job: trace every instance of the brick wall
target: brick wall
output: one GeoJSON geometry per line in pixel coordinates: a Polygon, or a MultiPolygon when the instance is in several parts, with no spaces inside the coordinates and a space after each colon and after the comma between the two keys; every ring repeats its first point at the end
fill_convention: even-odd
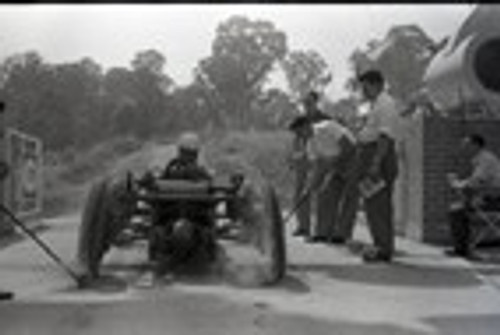
{"type": "Polygon", "coordinates": [[[424,118],[420,115],[415,115],[411,118],[407,118],[400,125],[400,133],[398,137],[403,140],[399,144],[399,174],[396,182],[394,195],[395,207],[395,227],[398,234],[417,240],[423,240],[423,155],[423,138],[424,118]]]}

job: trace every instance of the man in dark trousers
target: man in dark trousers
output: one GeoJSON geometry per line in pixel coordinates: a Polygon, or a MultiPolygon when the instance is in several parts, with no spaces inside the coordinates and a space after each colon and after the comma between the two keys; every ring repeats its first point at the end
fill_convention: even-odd
{"type": "Polygon", "coordinates": [[[394,247],[393,206],[392,197],[398,170],[397,156],[395,144],[398,118],[395,102],[391,96],[384,90],[385,82],[383,75],[378,70],[370,70],[359,76],[363,96],[369,104],[369,110],[366,116],[364,125],[358,133],[359,148],[356,167],[357,178],[363,200],[367,220],[374,244],[374,247],[365,251],[362,258],[367,262],[390,262],[393,256],[395,245],[394,247]]]}
{"type": "Polygon", "coordinates": [[[347,170],[355,152],[355,139],[353,134],[345,127],[335,120],[331,119],[322,121],[313,125],[313,135],[310,142],[310,153],[314,171],[315,181],[316,207],[315,205],[316,221],[314,235],[311,239],[312,242],[320,242],[343,243],[345,240],[339,225],[339,221],[344,204],[345,197],[346,177],[347,170]]]}
{"type": "Polygon", "coordinates": [[[300,204],[296,211],[297,211],[297,227],[292,235],[306,237],[310,235],[311,205],[309,199],[303,199],[305,192],[306,192],[309,178],[309,164],[307,154],[307,143],[311,135],[311,130],[308,126],[308,119],[304,116],[300,116],[293,120],[288,129],[294,133],[294,137],[292,147],[291,160],[292,168],[294,171],[294,204],[300,204]]]}
{"type": "Polygon", "coordinates": [[[322,112],[318,107],[319,96],[317,92],[310,91],[303,100],[304,114],[294,119],[288,127],[295,134],[294,138],[292,152],[292,163],[295,174],[294,204],[302,203],[297,210],[297,218],[298,224],[293,236],[302,236],[309,239],[311,232],[311,201],[310,197],[304,198],[313,177],[310,160],[308,156],[308,143],[313,133],[311,125],[331,118],[322,112]]]}

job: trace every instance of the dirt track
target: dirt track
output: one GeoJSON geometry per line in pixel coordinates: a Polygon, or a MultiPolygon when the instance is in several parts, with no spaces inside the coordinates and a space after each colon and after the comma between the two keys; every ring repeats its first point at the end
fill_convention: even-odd
{"type": "MultiPolygon", "coordinates": [[[[495,287],[476,274],[465,261],[445,257],[440,250],[408,241],[397,241],[402,254],[393,265],[366,266],[346,248],[305,244],[300,240],[288,238],[289,267],[286,279],[275,287],[254,289],[241,289],[228,285],[216,277],[185,277],[150,288],[137,287],[144,270],[141,266],[146,256],[141,246],[129,249],[116,249],[107,256],[105,270],[110,276],[97,288],[81,291],[75,290],[74,283],[62,272],[29,240],[20,241],[0,251],[0,288],[16,292],[16,301],[0,303],[0,335],[49,334],[180,334],[227,335],[240,334],[333,334],[408,335],[441,334],[465,335],[476,334],[497,335],[500,328],[500,295],[495,287]]],[[[40,235],[70,264],[74,257],[79,219],[78,215],[57,218],[46,223],[51,227],[40,235]]],[[[158,164],[163,164],[173,152],[172,148],[159,147],[152,149],[150,157],[158,157],[158,164]]],[[[363,240],[367,240],[366,232],[361,230],[356,233],[363,240]]]]}
{"type": "MultiPolygon", "coordinates": [[[[36,334],[229,334],[404,334],[479,334],[496,335],[500,326],[500,295],[496,289],[479,278],[464,261],[444,257],[439,250],[407,241],[400,241],[401,255],[395,264],[367,266],[345,248],[305,244],[298,240],[290,239],[288,245],[290,259],[288,276],[283,282],[273,288],[243,289],[229,286],[217,278],[203,277],[187,277],[149,289],[134,286],[143,271],[139,265],[146,255],[139,248],[115,250],[106,258],[106,270],[115,277],[98,289],[76,291],[72,282],[27,239],[0,251],[0,287],[16,291],[17,299],[13,302],[1,302],[0,307],[0,335],[36,334]]],[[[49,223],[52,228],[41,235],[69,263],[73,258],[78,216],[60,218],[49,223]]],[[[361,230],[361,239],[367,238],[361,230]]]]}

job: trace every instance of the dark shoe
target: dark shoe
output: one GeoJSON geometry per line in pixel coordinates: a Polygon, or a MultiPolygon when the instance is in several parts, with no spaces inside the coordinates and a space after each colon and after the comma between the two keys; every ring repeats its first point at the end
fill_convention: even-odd
{"type": "Polygon", "coordinates": [[[469,252],[463,257],[469,261],[483,261],[487,258],[484,257],[480,257],[482,256],[474,252],[469,252]]]}
{"type": "Polygon", "coordinates": [[[467,258],[471,253],[468,251],[464,250],[460,250],[453,248],[449,249],[447,249],[444,251],[445,255],[452,257],[460,257],[467,258]]]}
{"type": "Polygon", "coordinates": [[[306,239],[307,244],[308,243],[324,243],[328,242],[328,238],[321,236],[312,236],[306,239]]]}
{"type": "Polygon", "coordinates": [[[387,253],[382,252],[378,250],[371,250],[369,251],[364,253],[363,256],[363,261],[367,263],[388,263],[392,261],[392,255],[387,253]]]}
{"type": "Polygon", "coordinates": [[[333,244],[339,245],[344,244],[346,243],[346,239],[341,237],[333,237],[329,239],[329,241],[332,245],[333,244]]]}
{"type": "Polygon", "coordinates": [[[295,236],[308,236],[308,233],[304,231],[299,230],[295,230],[292,235],[295,236]]]}
{"type": "Polygon", "coordinates": [[[0,300],[12,300],[14,297],[14,293],[12,292],[4,291],[0,291],[0,300]]]}
{"type": "Polygon", "coordinates": [[[347,241],[346,242],[346,246],[349,250],[351,253],[359,255],[364,253],[365,249],[365,245],[363,242],[355,240],[349,240],[347,241]]]}

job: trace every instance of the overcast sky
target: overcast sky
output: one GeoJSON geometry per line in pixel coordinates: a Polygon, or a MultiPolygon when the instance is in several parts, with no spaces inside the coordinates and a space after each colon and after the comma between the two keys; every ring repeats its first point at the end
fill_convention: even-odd
{"type": "Polygon", "coordinates": [[[328,5],[251,5],[247,4],[221,5],[38,5],[0,5],[0,60],[14,53],[35,49],[49,62],[76,61],[88,55],[106,68],[112,66],[128,66],[137,50],[155,48],[167,57],[167,71],[179,85],[188,84],[192,78],[192,70],[200,59],[210,54],[210,47],[218,23],[235,14],[243,14],[252,19],[267,19],[273,21],[278,28],[286,32],[290,49],[314,49],[324,57],[333,71],[334,79],[328,91],[334,100],[349,73],[347,58],[356,47],[364,46],[371,38],[381,38],[391,26],[399,24],[418,24],[433,38],[437,40],[452,33],[472,10],[474,6],[453,4],[445,5],[371,5],[367,4],[349,5],[334,4],[328,5]]]}

